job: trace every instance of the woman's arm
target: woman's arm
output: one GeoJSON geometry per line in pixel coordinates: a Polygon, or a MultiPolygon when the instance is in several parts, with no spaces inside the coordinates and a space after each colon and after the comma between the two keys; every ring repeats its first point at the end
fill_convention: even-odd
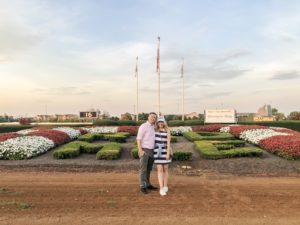
{"type": "Polygon", "coordinates": [[[170,141],[171,143],[171,136],[170,131],[171,130],[167,129],[167,154],[166,158],[167,160],[170,159],[171,151],[171,146],[170,141]]]}

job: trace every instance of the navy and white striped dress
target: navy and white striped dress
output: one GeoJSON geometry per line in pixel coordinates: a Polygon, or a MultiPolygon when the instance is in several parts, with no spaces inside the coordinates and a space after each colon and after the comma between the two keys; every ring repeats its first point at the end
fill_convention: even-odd
{"type": "Polygon", "coordinates": [[[167,152],[167,131],[156,131],[155,134],[155,140],[154,157],[154,163],[157,164],[167,164],[171,162],[171,159],[167,160],[166,158],[167,152]]]}

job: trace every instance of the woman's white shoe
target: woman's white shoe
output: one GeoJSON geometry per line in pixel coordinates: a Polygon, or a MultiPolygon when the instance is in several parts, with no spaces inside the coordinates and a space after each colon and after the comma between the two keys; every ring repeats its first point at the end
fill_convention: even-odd
{"type": "Polygon", "coordinates": [[[168,191],[168,187],[166,186],[164,187],[163,188],[164,192],[167,193],[168,191]]]}
{"type": "Polygon", "coordinates": [[[161,196],[165,196],[166,194],[167,193],[163,190],[165,189],[160,189],[160,194],[161,196]]]}

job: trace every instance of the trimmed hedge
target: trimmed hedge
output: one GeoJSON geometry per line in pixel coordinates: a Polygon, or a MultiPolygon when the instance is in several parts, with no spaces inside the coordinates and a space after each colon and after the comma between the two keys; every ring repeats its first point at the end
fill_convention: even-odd
{"type": "Polygon", "coordinates": [[[56,150],[55,151],[54,150],[53,157],[57,159],[61,159],[74,158],[80,155],[80,144],[76,141],[72,142],[71,142],[60,147],[56,150]]]}
{"type": "Polygon", "coordinates": [[[262,156],[263,152],[261,149],[257,148],[249,148],[245,147],[241,148],[235,148],[228,150],[224,150],[222,151],[217,149],[215,145],[208,141],[195,141],[195,144],[196,148],[204,158],[209,159],[219,159],[224,158],[243,157],[255,157],[262,156]]]}
{"type": "Polygon", "coordinates": [[[27,125],[0,125],[0,133],[13,132],[15,132],[26,129],[29,129],[35,126],[27,125]]]}
{"type": "Polygon", "coordinates": [[[233,145],[235,147],[244,147],[246,144],[246,142],[242,140],[228,140],[224,141],[210,141],[212,144],[217,145],[233,145]]]}
{"type": "Polygon", "coordinates": [[[79,141],[74,141],[60,147],[54,151],[53,156],[57,159],[61,159],[74,158],[80,155],[80,153],[84,153],[93,154],[98,152],[102,147],[101,145],[97,145],[85,142],[79,141]]]}
{"type": "Polygon", "coordinates": [[[146,121],[142,121],[126,120],[121,120],[117,121],[111,120],[97,120],[93,122],[93,125],[102,126],[138,126],[145,122],[146,121]]]}
{"type": "Polygon", "coordinates": [[[90,143],[96,141],[96,140],[100,140],[103,139],[104,134],[103,136],[103,134],[93,133],[88,133],[84,135],[83,135],[78,138],[79,141],[90,142],[90,143]]]}
{"type": "MultiPolygon", "coordinates": [[[[143,121],[125,120],[121,120],[117,121],[111,120],[97,120],[95,121],[94,121],[93,125],[102,126],[138,126],[147,121],[143,121]]],[[[167,121],[169,127],[170,126],[189,126],[202,125],[205,123],[201,120],[184,120],[186,121],[178,120],[169,120],[171,121],[167,121]]]]}
{"type": "Polygon", "coordinates": [[[117,134],[104,134],[103,136],[103,140],[106,140],[112,142],[118,142],[122,143],[126,142],[127,136],[124,136],[126,135],[115,133],[117,134]]]}
{"type": "Polygon", "coordinates": [[[115,160],[119,158],[120,158],[121,154],[121,145],[118,143],[117,143],[111,142],[113,143],[108,143],[104,144],[102,148],[96,155],[96,159],[99,160],[115,160]]]}
{"type": "Polygon", "coordinates": [[[137,159],[139,159],[138,152],[138,147],[135,147],[131,150],[131,154],[132,158],[137,159]]]}
{"type": "Polygon", "coordinates": [[[197,132],[199,133],[193,132],[187,132],[183,133],[183,135],[184,137],[191,141],[206,140],[227,140],[234,139],[234,136],[228,133],[222,133],[212,132],[208,135],[207,136],[208,132],[197,132]],[[202,134],[204,135],[201,135],[202,134]]]}
{"type": "Polygon", "coordinates": [[[172,143],[176,143],[177,141],[177,137],[175,136],[171,136],[171,138],[170,142],[172,143]]]}
{"type": "Polygon", "coordinates": [[[98,145],[85,142],[81,142],[80,145],[80,147],[81,153],[94,154],[101,150],[103,146],[102,145],[98,145]]]}
{"type": "Polygon", "coordinates": [[[107,134],[89,133],[81,136],[77,139],[80,141],[91,142],[89,143],[99,140],[105,140],[113,142],[126,142],[126,140],[129,136],[130,138],[130,133],[126,132],[121,132],[112,134],[107,134]]]}
{"type": "Polygon", "coordinates": [[[190,151],[185,151],[175,150],[173,153],[173,155],[172,160],[177,161],[190,161],[192,158],[192,152],[190,151]]]}

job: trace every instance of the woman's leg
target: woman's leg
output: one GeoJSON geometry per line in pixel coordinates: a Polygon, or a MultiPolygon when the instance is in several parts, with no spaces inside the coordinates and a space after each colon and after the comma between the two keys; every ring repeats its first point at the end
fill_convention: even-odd
{"type": "Polygon", "coordinates": [[[163,181],[164,183],[163,178],[163,165],[157,164],[157,170],[158,178],[160,189],[164,188],[163,187],[163,181]]]}
{"type": "Polygon", "coordinates": [[[168,164],[164,164],[166,165],[163,165],[163,185],[164,187],[168,187],[168,164]]]}

